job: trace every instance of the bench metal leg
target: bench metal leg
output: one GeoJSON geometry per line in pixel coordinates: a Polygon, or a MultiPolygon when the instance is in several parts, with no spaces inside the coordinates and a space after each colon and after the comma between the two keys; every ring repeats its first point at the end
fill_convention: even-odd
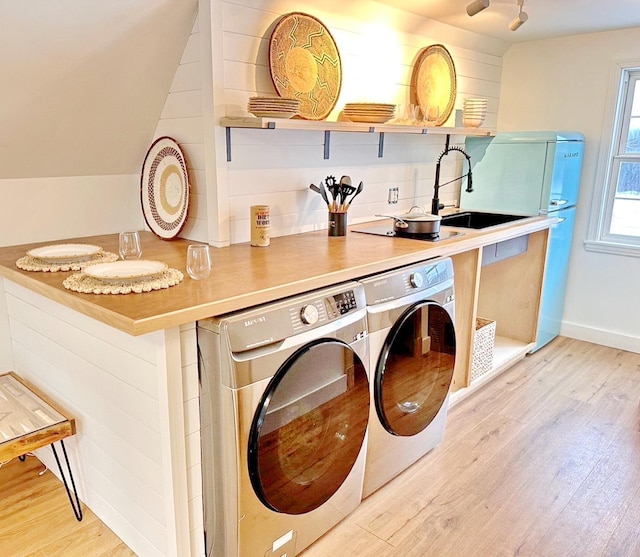
{"type": "Polygon", "coordinates": [[[53,443],[50,445],[53,451],[53,453],[71,505],[77,521],[82,521],[83,516],[82,512],[81,503],[79,499],[69,462],[65,446],[63,440],[59,440],[60,444],[62,448],[70,481],[73,491],[73,498],[69,486],[66,477],[59,460],[57,452],[53,443]]]}

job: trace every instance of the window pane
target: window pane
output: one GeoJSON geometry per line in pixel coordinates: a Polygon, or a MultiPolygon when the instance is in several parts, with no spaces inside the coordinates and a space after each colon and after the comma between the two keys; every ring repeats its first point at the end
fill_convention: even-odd
{"type": "Polygon", "coordinates": [[[633,101],[630,118],[629,129],[626,145],[626,153],[640,153],[640,87],[635,86],[639,83],[635,80],[632,80],[629,85],[635,88],[633,96],[633,101]]]}
{"type": "Polygon", "coordinates": [[[617,188],[613,206],[612,216],[610,230],[610,234],[633,236],[640,237],[640,163],[632,163],[626,162],[621,164],[617,188]]]}
{"type": "Polygon", "coordinates": [[[640,196],[640,163],[623,162],[620,166],[620,172],[618,178],[618,183],[616,193],[616,197],[621,196],[640,196]]]}

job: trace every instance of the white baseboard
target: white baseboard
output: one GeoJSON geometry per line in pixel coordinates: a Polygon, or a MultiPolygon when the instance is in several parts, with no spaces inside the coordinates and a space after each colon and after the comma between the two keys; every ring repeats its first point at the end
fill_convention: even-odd
{"type": "Polygon", "coordinates": [[[560,335],[597,344],[629,351],[640,354],[640,337],[636,337],[605,330],[585,326],[574,323],[562,322],[560,335]]]}

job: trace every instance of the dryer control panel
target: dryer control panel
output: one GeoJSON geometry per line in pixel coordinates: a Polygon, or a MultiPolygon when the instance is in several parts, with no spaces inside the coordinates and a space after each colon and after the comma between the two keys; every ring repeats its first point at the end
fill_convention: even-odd
{"type": "Polygon", "coordinates": [[[431,289],[435,286],[454,279],[453,264],[451,258],[443,258],[387,272],[361,281],[365,288],[365,294],[367,305],[371,306],[399,299],[411,294],[431,289]]]}

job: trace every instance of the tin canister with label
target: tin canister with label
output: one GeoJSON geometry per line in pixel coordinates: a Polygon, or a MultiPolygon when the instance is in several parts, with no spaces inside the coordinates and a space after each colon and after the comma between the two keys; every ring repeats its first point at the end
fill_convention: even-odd
{"type": "Polygon", "coordinates": [[[270,209],[268,205],[255,205],[251,207],[251,246],[265,247],[270,245],[270,209]]]}

